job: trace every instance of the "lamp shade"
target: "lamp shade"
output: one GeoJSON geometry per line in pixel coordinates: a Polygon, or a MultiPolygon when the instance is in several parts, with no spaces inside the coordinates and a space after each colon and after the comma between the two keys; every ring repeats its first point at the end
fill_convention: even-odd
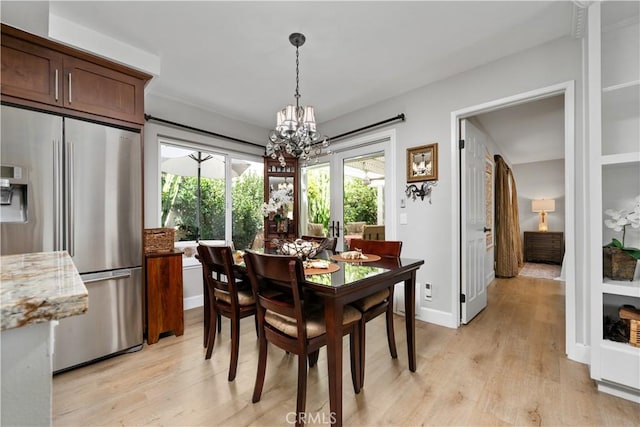
{"type": "Polygon", "coordinates": [[[542,199],[540,200],[532,200],[532,212],[554,212],[555,210],[555,200],[553,199],[542,199]]]}

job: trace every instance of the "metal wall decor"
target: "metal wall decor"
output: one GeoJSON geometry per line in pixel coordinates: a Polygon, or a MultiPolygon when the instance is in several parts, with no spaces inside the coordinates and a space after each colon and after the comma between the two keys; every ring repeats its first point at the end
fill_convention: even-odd
{"type": "Polygon", "coordinates": [[[433,188],[437,185],[437,181],[430,181],[426,182],[422,182],[419,188],[416,184],[407,184],[407,187],[405,191],[406,196],[411,198],[415,201],[418,196],[422,201],[426,197],[430,204],[432,203],[431,198],[431,192],[433,188]]]}

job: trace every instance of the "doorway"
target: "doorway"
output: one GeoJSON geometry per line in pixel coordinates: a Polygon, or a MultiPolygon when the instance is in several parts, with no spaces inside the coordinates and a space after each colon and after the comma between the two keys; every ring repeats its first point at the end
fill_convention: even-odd
{"type": "MultiPolygon", "coordinates": [[[[461,189],[466,177],[460,161],[461,155],[458,138],[461,120],[483,113],[542,99],[558,95],[564,95],[564,122],[565,196],[566,200],[565,211],[565,244],[564,271],[565,275],[566,351],[570,358],[578,361],[575,329],[576,319],[575,294],[575,220],[575,209],[574,205],[575,189],[575,162],[574,153],[575,141],[574,132],[575,90],[573,81],[547,87],[455,111],[451,113],[452,136],[452,146],[456,152],[452,155],[452,170],[453,190],[457,193],[453,199],[455,203],[455,210],[459,218],[463,218],[462,212],[461,189]]],[[[462,307],[463,302],[461,297],[464,293],[468,284],[463,282],[463,271],[467,268],[462,262],[461,250],[464,244],[461,240],[463,234],[462,229],[463,225],[462,221],[454,232],[453,241],[456,242],[453,255],[455,259],[453,275],[459,284],[459,288],[454,288],[452,312],[456,313],[456,318],[461,319],[462,307]]],[[[462,323],[458,320],[458,327],[462,323]]]]}

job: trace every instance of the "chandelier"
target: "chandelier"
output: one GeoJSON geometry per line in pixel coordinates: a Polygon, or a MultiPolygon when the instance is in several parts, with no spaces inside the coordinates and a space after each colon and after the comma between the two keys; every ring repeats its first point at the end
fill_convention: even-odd
{"type": "Polygon", "coordinates": [[[296,76],[295,105],[288,105],[281,110],[277,112],[275,129],[271,130],[269,134],[269,140],[266,146],[267,155],[274,159],[278,159],[282,167],[286,165],[284,153],[303,159],[305,167],[310,159],[318,156],[322,153],[322,149],[330,147],[328,137],[321,137],[316,128],[314,108],[310,106],[300,107],[299,78],[299,47],[305,43],[306,39],[302,33],[292,33],[289,37],[290,43],[296,47],[296,76]]]}

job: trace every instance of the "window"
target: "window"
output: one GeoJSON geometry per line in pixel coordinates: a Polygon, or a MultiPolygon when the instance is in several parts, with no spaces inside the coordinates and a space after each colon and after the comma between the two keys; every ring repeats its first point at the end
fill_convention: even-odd
{"type": "Polygon", "coordinates": [[[176,228],[176,239],[184,246],[201,241],[211,244],[224,244],[231,241],[235,248],[241,249],[251,247],[262,226],[262,219],[260,208],[263,198],[263,163],[252,159],[244,159],[228,153],[213,152],[212,148],[181,143],[177,141],[161,140],[161,169],[162,226],[176,228]],[[230,212],[226,207],[231,207],[230,212]]]}

